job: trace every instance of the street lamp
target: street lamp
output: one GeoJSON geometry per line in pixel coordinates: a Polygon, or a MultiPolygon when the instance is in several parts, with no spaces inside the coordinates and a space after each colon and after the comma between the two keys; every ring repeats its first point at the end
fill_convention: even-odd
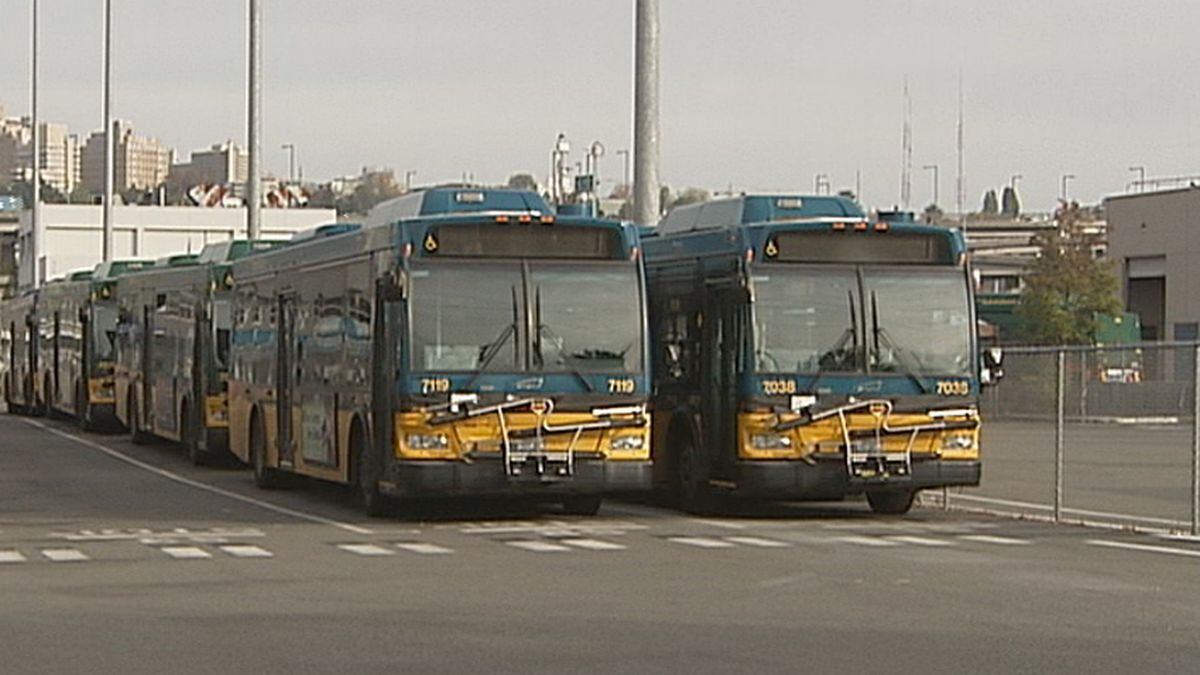
{"type": "Polygon", "coordinates": [[[296,147],[293,143],[282,144],[281,148],[289,153],[289,170],[288,175],[289,179],[289,183],[295,183],[295,167],[296,147]]]}
{"type": "Polygon", "coordinates": [[[1136,172],[1139,174],[1139,178],[1136,184],[1139,192],[1143,192],[1145,188],[1146,177],[1146,167],[1140,165],[1138,166],[1133,166],[1128,169],[1131,172],[1136,172]]]}
{"type": "Polygon", "coordinates": [[[115,137],[111,106],[112,24],[112,0],[105,0],[104,5],[103,77],[102,103],[104,122],[104,194],[102,210],[102,259],[107,262],[113,259],[114,235],[113,213],[115,194],[115,137]]]}
{"type": "Polygon", "coordinates": [[[249,0],[248,15],[248,75],[247,80],[248,94],[247,135],[249,160],[248,164],[249,174],[245,191],[247,206],[247,234],[250,239],[258,239],[261,235],[262,202],[261,163],[261,112],[262,98],[261,94],[262,56],[261,33],[262,19],[261,0],[249,0]]]}
{"type": "Polygon", "coordinates": [[[1064,204],[1066,204],[1068,200],[1068,182],[1077,177],[1073,174],[1063,174],[1061,177],[1061,199],[1064,204]]]}
{"type": "Polygon", "coordinates": [[[932,172],[933,187],[932,191],[933,195],[933,199],[932,203],[934,207],[937,207],[939,200],[939,166],[936,164],[931,164],[923,166],[923,170],[931,170],[932,172]]]}
{"type": "Polygon", "coordinates": [[[32,28],[31,43],[31,112],[32,131],[31,204],[32,237],[31,241],[32,287],[37,288],[41,286],[40,261],[44,254],[41,249],[43,245],[41,232],[40,149],[41,138],[39,112],[38,66],[39,48],[39,11],[38,0],[32,0],[31,11],[32,28]]]}

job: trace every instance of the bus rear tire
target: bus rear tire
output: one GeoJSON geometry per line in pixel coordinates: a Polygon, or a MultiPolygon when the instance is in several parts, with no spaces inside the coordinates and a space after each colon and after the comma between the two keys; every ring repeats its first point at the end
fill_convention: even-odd
{"type": "Polygon", "coordinates": [[[255,484],[260,488],[270,490],[282,487],[282,477],[279,471],[266,465],[266,432],[260,417],[256,413],[251,424],[250,437],[251,462],[255,484]]]}
{"type": "Polygon", "coordinates": [[[603,495],[575,495],[570,497],[565,498],[562,502],[563,511],[568,515],[585,516],[593,516],[597,515],[602,504],[603,499],[603,495]]]}
{"type": "Polygon", "coordinates": [[[379,491],[380,468],[362,429],[361,423],[356,422],[351,433],[350,450],[355,462],[355,474],[354,487],[358,504],[368,517],[381,517],[387,515],[390,500],[379,491]]]}
{"type": "Polygon", "coordinates": [[[867,500],[873,512],[880,515],[904,515],[910,511],[914,503],[916,495],[916,490],[881,490],[879,491],[870,491],[866,493],[867,500]]]}

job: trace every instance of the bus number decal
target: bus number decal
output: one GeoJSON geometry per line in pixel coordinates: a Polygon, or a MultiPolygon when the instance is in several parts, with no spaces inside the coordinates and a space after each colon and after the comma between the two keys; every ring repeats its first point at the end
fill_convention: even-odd
{"type": "Polygon", "coordinates": [[[610,378],[608,381],[608,392],[616,394],[633,394],[636,390],[636,383],[634,379],[630,378],[610,378]]]}
{"type": "Polygon", "coordinates": [[[798,386],[795,380],[785,379],[770,379],[761,381],[764,394],[769,395],[795,395],[798,391],[798,386]]]}
{"type": "Polygon", "coordinates": [[[451,388],[451,381],[447,378],[422,378],[421,383],[422,394],[427,394],[448,393],[451,388]]]}
{"type": "Polygon", "coordinates": [[[966,396],[970,394],[970,384],[966,381],[957,380],[953,381],[937,381],[937,393],[941,396],[966,396]]]}

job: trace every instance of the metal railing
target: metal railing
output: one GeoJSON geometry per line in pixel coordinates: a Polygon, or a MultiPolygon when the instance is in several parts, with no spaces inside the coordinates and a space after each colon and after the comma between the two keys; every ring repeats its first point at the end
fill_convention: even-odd
{"type": "Polygon", "coordinates": [[[999,511],[1060,522],[1079,522],[1153,531],[1186,532],[1200,537],[1200,341],[1096,347],[1046,347],[1005,349],[1005,379],[985,392],[981,405],[983,416],[983,481],[981,487],[942,493],[942,505],[999,511]]]}

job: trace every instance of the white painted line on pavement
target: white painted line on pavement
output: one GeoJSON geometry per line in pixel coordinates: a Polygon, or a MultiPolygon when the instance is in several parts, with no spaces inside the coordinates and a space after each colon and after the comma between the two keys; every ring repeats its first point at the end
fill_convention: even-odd
{"type": "Polygon", "coordinates": [[[337,546],[339,549],[362,556],[390,556],[395,555],[395,551],[381,546],[369,544],[343,544],[337,546]]]}
{"type": "Polygon", "coordinates": [[[558,542],[583,549],[598,551],[614,551],[627,549],[624,545],[593,539],[562,539],[558,542]]]}
{"type": "Polygon", "coordinates": [[[986,535],[961,535],[960,539],[967,541],[1000,545],[1009,545],[1013,546],[1030,545],[1033,543],[1027,540],[1000,536],[986,535]]]}
{"type": "MultiPolygon", "coordinates": [[[[1070,508],[1063,508],[1061,512],[1080,516],[1160,524],[1170,526],[1186,526],[1190,524],[1185,521],[1144,516],[1070,508]]],[[[1047,512],[1053,512],[1053,505],[1034,503],[963,494],[952,494],[951,503],[960,500],[1047,512]]]]}
{"type": "Polygon", "coordinates": [[[569,547],[553,543],[541,541],[507,541],[506,544],[513,547],[534,552],[544,553],[549,552],[556,552],[571,551],[569,547]]]}
{"type": "Polygon", "coordinates": [[[269,551],[257,546],[247,545],[225,545],[218,547],[232,556],[242,558],[271,558],[275,555],[269,551]]]}
{"type": "Polygon", "coordinates": [[[732,536],[730,537],[724,537],[724,540],[737,544],[756,547],[767,548],[790,548],[791,544],[784,542],[765,538],[748,536],[732,536]]]}
{"type": "Polygon", "coordinates": [[[432,544],[424,543],[397,543],[396,547],[403,550],[424,555],[444,555],[453,553],[452,549],[432,544]]]}
{"type": "Polygon", "coordinates": [[[896,542],[931,547],[948,547],[956,545],[952,542],[938,539],[906,535],[901,536],[890,536],[888,539],[896,542]]]}
{"type": "Polygon", "coordinates": [[[705,519],[692,518],[691,521],[698,524],[713,526],[726,529],[741,530],[747,529],[747,524],[725,520],[705,519]]]}
{"type": "Polygon", "coordinates": [[[13,550],[7,550],[5,551],[0,551],[0,564],[15,563],[19,563],[26,562],[26,558],[21,552],[13,550]]]}
{"type": "Polygon", "coordinates": [[[1200,558],[1200,550],[1179,549],[1165,546],[1146,545],[1102,540],[1091,540],[1086,543],[1095,546],[1145,552],[1159,553],[1182,556],[1200,558]]]}
{"type": "Polygon", "coordinates": [[[873,547],[886,547],[899,546],[899,542],[891,541],[886,539],[863,536],[842,536],[834,539],[835,541],[857,545],[873,547]]]}
{"type": "Polygon", "coordinates": [[[191,560],[212,559],[212,554],[199,547],[189,546],[167,546],[160,549],[162,552],[175,559],[186,560],[191,560]]]}
{"type": "Polygon", "coordinates": [[[76,549],[45,549],[41,551],[43,557],[52,562],[82,562],[90,560],[88,556],[82,552],[76,549]]]}
{"type": "Polygon", "coordinates": [[[701,548],[712,549],[734,548],[735,544],[719,539],[703,537],[671,537],[667,540],[677,543],[701,548]]]}
{"type": "Polygon", "coordinates": [[[373,534],[372,530],[321,516],[295,510],[243,495],[182,476],[142,461],[99,443],[54,428],[37,420],[21,419],[25,422],[50,433],[99,451],[113,458],[175,482],[284,515],[311,522],[328,525],[353,533],[366,535],[373,534]]]}

